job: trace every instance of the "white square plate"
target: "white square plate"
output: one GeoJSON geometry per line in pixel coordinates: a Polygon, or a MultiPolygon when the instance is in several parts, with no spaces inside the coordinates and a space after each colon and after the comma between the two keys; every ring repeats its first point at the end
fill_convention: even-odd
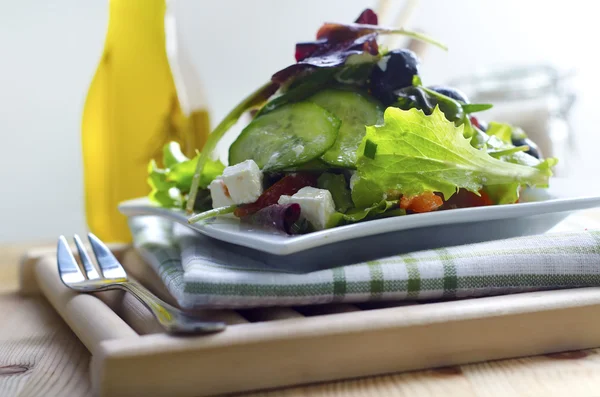
{"type": "Polygon", "coordinates": [[[293,260],[320,262],[319,257],[325,255],[330,258],[336,254],[341,263],[354,263],[372,258],[412,251],[542,233],[553,227],[571,212],[600,206],[600,194],[582,194],[582,183],[575,180],[553,178],[548,189],[527,189],[522,196],[522,202],[517,204],[458,209],[388,218],[334,228],[297,236],[290,236],[241,223],[236,218],[220,217],[201,223],[189,225],[184,211],[161,208],[144,198],[123,202],[118,209],[128,217],[149,215],[164,217],[189,227],[205,235],[227,243],[233,249],[269,262],[271,256],[288,255],[293,260]]]}

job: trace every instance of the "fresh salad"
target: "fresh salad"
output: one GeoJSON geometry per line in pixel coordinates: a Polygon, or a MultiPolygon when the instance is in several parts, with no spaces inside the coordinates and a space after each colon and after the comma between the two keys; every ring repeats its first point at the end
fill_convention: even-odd
{"type": "Polygon", "coordinates": [[[289,234],[299,234],[382,218],[470,207],[517,203],[522,189],[528,186],[547,187],[556,159],[542,157],[537,147],[520,128],[487,120],[477,115],[493,105],[472,103],[458,90],[448,86],[425,85],[420,78],[420,61],[410,49],[381,49],[376,41],[380,34],[401,34],[446,49],[442,44],[422,34],[405,30],[380,27],[374,12],[367,8],[352,24],[326,23],[318,30],[315,41],[296,44],[295,63],[273,74],[272,79],[238,104],[211,133],[201,152],[191,159],[183,155],[178,143],[172,141],[164,147],[163,158],[149,163],[150,200],[163,207],[187,209],[190,223],[225,215],[238,217],[244,222],[277,229],[289,234]],[[214,147],[227,131],[247,112],[253,118],[229,148],[228,166],[213,158],[214,147]]]}

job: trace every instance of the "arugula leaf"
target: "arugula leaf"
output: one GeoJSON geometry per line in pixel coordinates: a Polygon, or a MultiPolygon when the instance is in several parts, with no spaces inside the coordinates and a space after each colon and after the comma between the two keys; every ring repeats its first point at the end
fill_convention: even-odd
{"type": "Polygon", "coordinates": [[[523,152],[528,150],[528,146],[518,146],[520,147],[515,147],[503,149],[495,150],[493,149],[488,151],[487,153],[491,156],[495,158],[500,159],[503,157],[509,156],[514,154],[518,152],[523,152]]]}
{"type": "Polygon", "coordinates": [[[476,131],[472,126],[470,119],[462,107],[462,103],[454,99],[422,86],[420,78],[413,76],[413,86],[406,87],[400,90],[396,91],[397,96],[396,101],[392,106],[405,110],[409,110],[415,108],[423,111],[426,115],[430,115],[437,106],[444,114],[447,120],[454,122],[457,126],[464,125],[464,137],[471,137],[476,136],[476,131]]]}
{"type": "Polygon", "coordinates": [[[189,224],[195,223],[222,215],[233,213],[237,207],[236,205],[227,206],[216,208],[200,213],[194,215],[187,219],[189,224]]]}
{"type": "Polygon", "coordinates": [[[454,122],[457,126],[464,125],[464,136],[469,138],[477,135],[477,131],[473,127],[469,117],[470,113],[487,110],[494,106],[490,104],[467,104],[431,89],[423,86],[421,78],[417,75],[413,75],[412,86],[406,87],[396,92],[398,97],[394,106],[398,107],[404,110],[415,108],[422,110],[429,116],[437,105],[445,115],[447,120],[454,122]]]}
{"type": "Polygon", "coordinates": [[[466,114],[463,109],[461,102],[423,86],[421,78],[417,75],[413,75],[412,86],[406,87],[398,91],[398,107],[404,110],[408,110],[412,108],[423,110],[425,114],[430,115],[435,107],[439,106],[440,110],[444,113],[447,119],[454,122],[458,125],[462,124],[466,118],[466,114]]]}
{"type": "Polygon", "coordinates": [[[462,104],[462,108],[465,113],[469,114],[484,111],[493,108],[493,104],[462,104]]]}
{"type": "Polygon", "coordinates": [[[494,128],[488,133],[481,133],[478,142],[477,148],[485,148],[489,154],[506,162],[538,168],[544,170],[549,170],[559,162],[556,158],[547,158],[540,160],[526,153],[528,146],[521,146],[517,147],[512,144],[512,140],[506,136],[515,136],[515,134],[524,134],[522,129],[514,127],[508,124],[493,122],[489,124],[494,128]]]}
{"type": "Polygon", "coordinates": [[[463,109],[461,102],[458,101],[452,98],[425,87],[421,86],[419,88],[429,95],[433,104],[431,111],[432,112],[437,105],[444,114],[449,121],[454,121],[460,124],[465,120],[466,114],[463,109]]]}
{"type": "Polygon", "coordinates": [[[341,212],[346,212],[349,208],[353,207],[353,204],[350,191],[344,175],[325,172],[317,179],[317,187],[321,189],[326,189],[331,193],[337,210],[341,212]]]}
{"type": "Polygon", "coordinates": [[[357,166],[358,179],[352,191],[352,198],[357,208],[366,208],[384,200],[393,200],[399,198],[402,194],[410,196],[429,191],[442,193],[447,201],[460,187],[477,194],[485,185],[495,185],[517,183],[540,186],[547,186],[551,173],[549,164],[531,167],[495,159],[484,151],[472,147],[468,139],[463,136],[463,126],[457,126],[446,118],[437,106],[429,117],[417,109],[403,110],[391,107],[386,110],[384,116],[384,126],[368,126],[366,134],[357,152],[358,157],[357,166]],[[367,139],[379,145],[374,160],[363,155],[367,139]]]}

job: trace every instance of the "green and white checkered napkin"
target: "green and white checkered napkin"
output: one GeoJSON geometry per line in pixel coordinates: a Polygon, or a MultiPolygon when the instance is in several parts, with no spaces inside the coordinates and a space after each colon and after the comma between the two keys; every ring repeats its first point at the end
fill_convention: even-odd
{"type": "Polygon", "coordinates": [[[284,264],[276,268],[226,250],[209,238],[194,232],[187,228],[156,217],[136,217],[129,220],[136,248],[159,275],[181,306],[185,308],[237,308],[318,304],[333,302],[361,302],[375,300],[419,300],[446,299],[515,293],[534,290],[600,286],[600,230],[585,230],[581,227],[575,232],[562,232],[417,252],[384,258],[379,260],[301,274],[287,272],[284,264]]]}

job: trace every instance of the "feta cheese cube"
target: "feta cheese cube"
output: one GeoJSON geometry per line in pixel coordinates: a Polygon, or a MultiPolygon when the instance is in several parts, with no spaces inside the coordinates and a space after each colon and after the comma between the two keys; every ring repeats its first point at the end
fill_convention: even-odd
{"type": "Polygon", "coordinates": [[[325,189],[319,189],[311,187],[304,187],[295,194],[291,196],[283,195],[279,198],[278,203],[282,205],[290,203],[296,203],[300,205],[301,211],[301,216],[307,220],[318,230],[325,229],[330,218],[335,212],[335,205],[331,193],[325,189]]]}
{"type": "Polygon", "coordinates": [[[245,204],[255,202],[263,192],[263,175],[256,163],[252,160],[247,160],[243,162],[232,166],[226,167],[220,177],[225,185],[234,204],[245,204]]]}
{"type": "Polygon", "coordinates": [[[230,196],[228,190],[220,176],[218,177],[209,184],[208,188],[211,194],[213,208],[216,208],[233,205],[235,203],[230,196]]]}

